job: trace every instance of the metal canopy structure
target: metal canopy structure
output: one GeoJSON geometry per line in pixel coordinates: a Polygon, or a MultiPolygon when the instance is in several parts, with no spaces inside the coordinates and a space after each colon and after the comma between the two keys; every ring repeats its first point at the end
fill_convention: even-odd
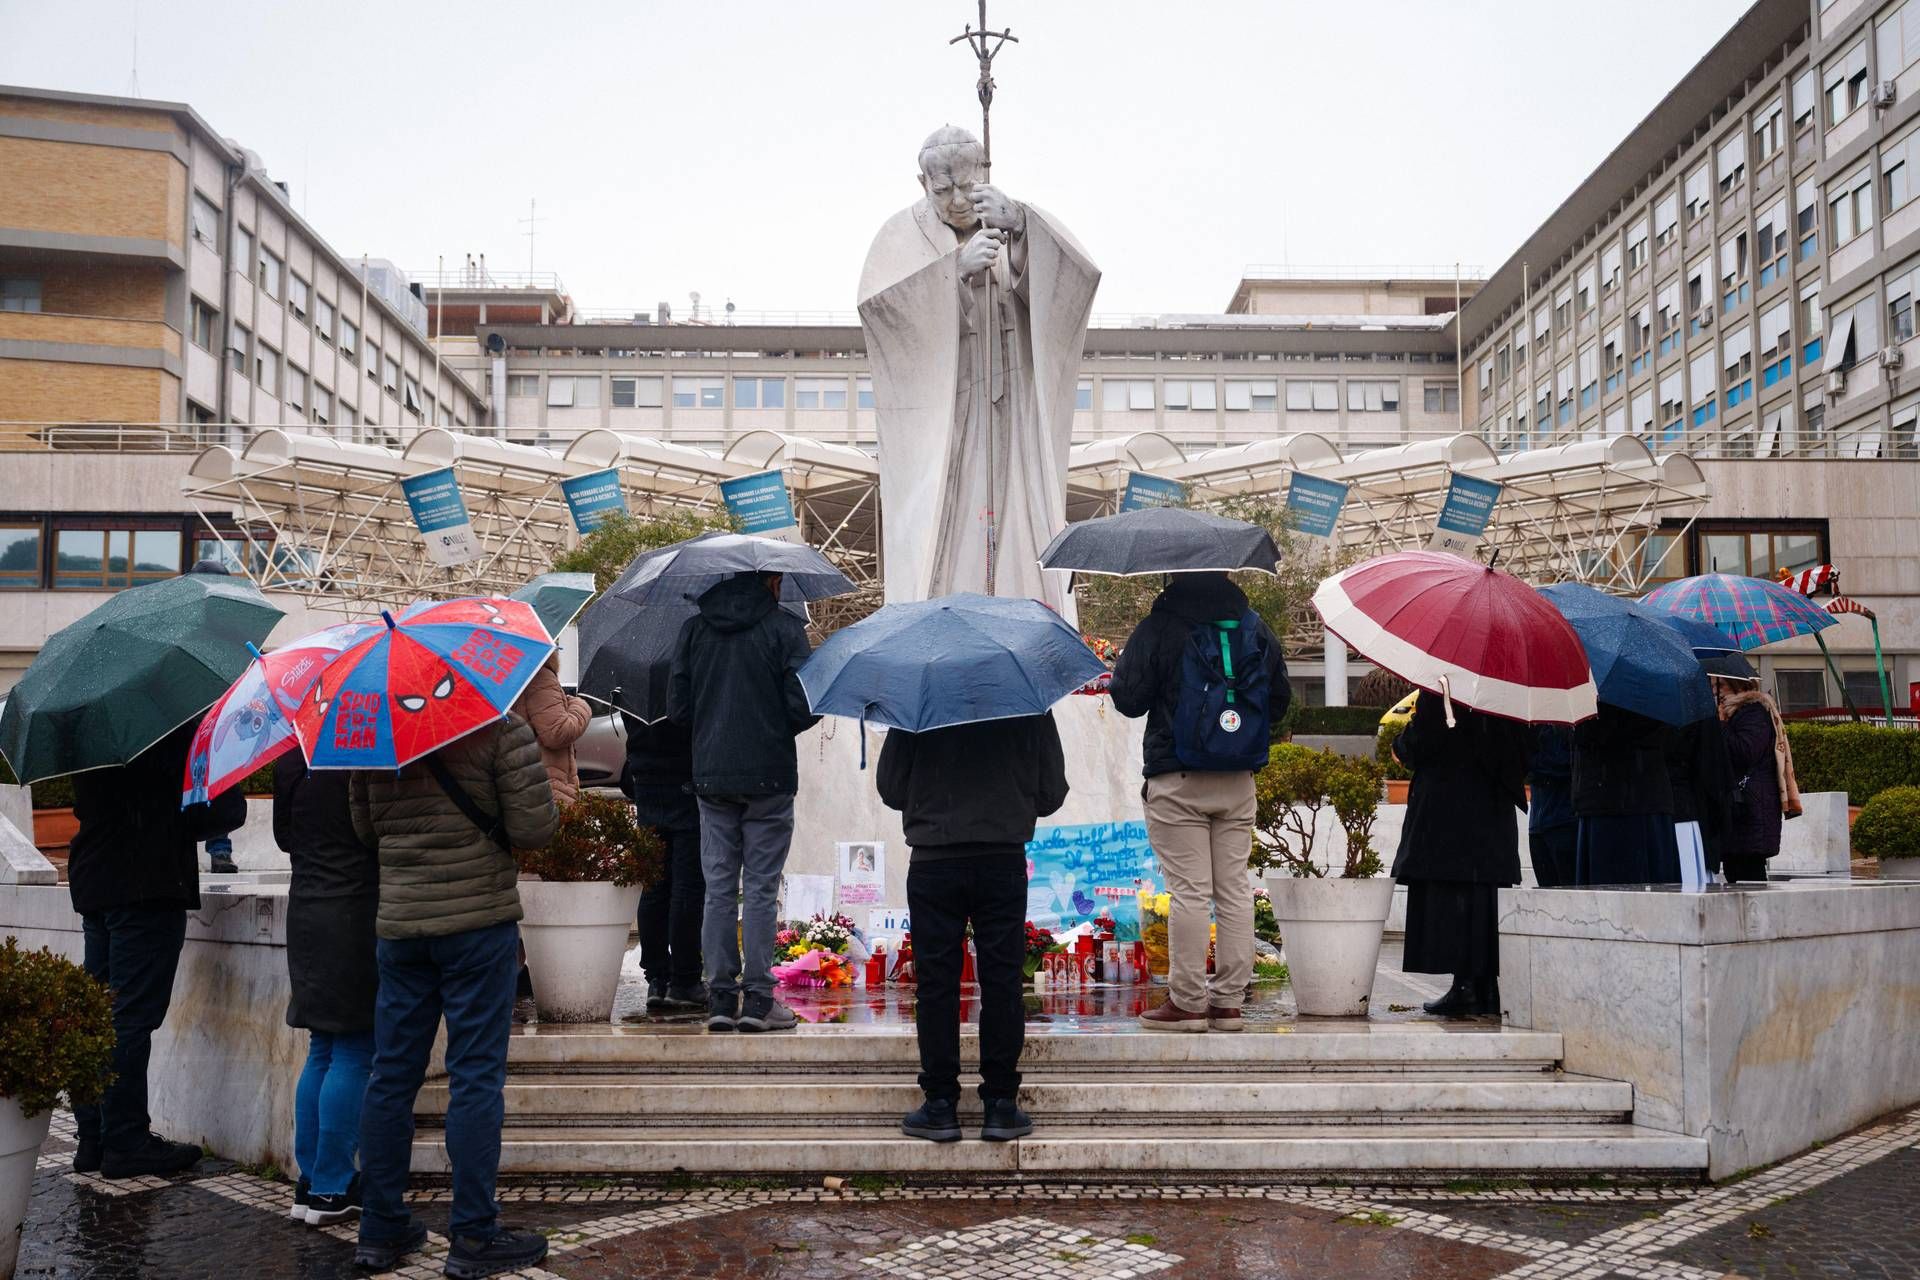
{"type": "MultiPolygon", "coordinates": [[[[246,542],[244,560],[259,585],[349,607],[438,595],[512,590],[578,539],[560,485],[568,478],[611,467],[619,472],[629,511],[642,516],[670,508],[714,510],[726,480],[773,470],[783,472],[804,536],[869,588],[881,580],[878,459],[851,445],[765,431],[743,434],[722,453],[604,429],[584,431],[560,451],[432,428],[397,450],[296,431],[268,428],[238,450],[214,445],[198,455],[182,489],[214,533],[246,542]],[[430,563],[400,487],[404,478],[445,467],[453,468],[486,555],[468,565],[446,570],[430,563]]],[[[1689,522],[1705,507],[1709,489],[1699,467],[1685,454],[1656,457],[1639,438],[1622,436],[1500,456],[1475,435],[1448,435],[1347,454],[1321,434],[1299,433],[1195,452],[1156,432],[1076,445],[1070,456],[1068,513],[1075,520],[1116,510],[1131,472],[1144,472],[1189,484],[1197,500],[1266,494],[1281,502],[1295,471],[1345,483],[1351,490],[1333,543],[1342,560],[1425,544],[1456,473],[1492,480],[1504,487],[1483,545],[1499,549],[1502,567],[1535,581],[1580,580],[1613,590],[1640,591],[1661,568],[1656,555],[1678,540],[1647,541],[1664,524],[1689,522]]]]}

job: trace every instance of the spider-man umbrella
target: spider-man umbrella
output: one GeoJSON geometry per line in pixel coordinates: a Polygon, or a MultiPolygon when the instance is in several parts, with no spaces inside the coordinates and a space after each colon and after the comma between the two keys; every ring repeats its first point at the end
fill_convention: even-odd
{"type": "Polygon", "coordinates": [[[342,654],[325,671],[294,717],[295,732],[312,769],[398,768],[502,717],[555,646],[530,604],[496,597],[474,597],[413,605],[398,617],[382,612],[384,626],[342,654]]]}
{"type": "Polygon", "coordinates": [[[330,627],[263,654],[254,648],[254,661],[203,718],[191,744],[183,786],[182,807],[208,801],[294,746],[293,717],[324,671],[346,650],[385,628],[378,622],[351,622],[330,627]]]}
{"type": "Polygon", "coordinates": [[[1484,565],[1445,553],[1407,551],[1371,559],[1321,583],[1312,600],[1328,630],[1376,664],[1422,688],[1486,713],[1526,722],[1572,724],[1596,715],[1596,690],[1583,647],[1571,625],[1549,601],[1519,579],[1484,565]]]}

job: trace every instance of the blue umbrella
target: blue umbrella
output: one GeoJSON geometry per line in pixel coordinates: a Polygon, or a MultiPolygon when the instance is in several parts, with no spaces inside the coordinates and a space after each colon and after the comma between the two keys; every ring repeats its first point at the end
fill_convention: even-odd
{"type": "Polygon", "coordinates": [[[1659,620],[1678,633],[1703,660],[1708,653],[1739,652],[1740,647],[1731,636],[1717,627],[1686,615],[1648,610],[1659,620]]]}
{"type": "Polygon", "coordinates": [[[1674,725],[1684,725],[1716,714],[1716,704],[1705,674],[1688,640],[1652,611],[1579,583],[1560,583],[1541,590],[1571,624],[1586,651],[1600,701],[1674,725]]]}
{"type": "Polygon", "coordinates": [[[595,578],[590,572],[549,572],[538,575],[511,593],[509,598],[530,604],[552,638],[557,639],[566,626],[572,622],[595,592],[595,578]]]}
{"type": "Polygon", "coordinates": [[[880,722],[913,733],[963,723],[1039,714],[1107,670],[1071,626],[1039,601],[964,594],[913,603],[892,604],[828,638],[797,673],[814,712],[880,722]]]}

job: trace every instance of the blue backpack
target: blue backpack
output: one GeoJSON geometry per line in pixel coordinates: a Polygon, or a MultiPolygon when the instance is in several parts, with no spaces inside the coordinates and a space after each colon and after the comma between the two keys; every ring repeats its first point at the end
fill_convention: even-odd
{"type": "Polygon", "coordinates": [[[1179,659],[1179,690],[1172,722],[1175,756],[1189,769],[1206,772],[1256,771],[1266,766],[1270,753],[1269,682],[1266,642],[1252,613],[1248,610],[1239,618],[1206,622],[1192,628],[1179,659]]]}

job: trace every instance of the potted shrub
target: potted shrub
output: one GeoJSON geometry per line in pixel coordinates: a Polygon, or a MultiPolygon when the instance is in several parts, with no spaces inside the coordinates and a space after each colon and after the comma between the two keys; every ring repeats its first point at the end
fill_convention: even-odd
{"type": "Polygon", "coordinates": [[[109,993],[80,966],[45,949],[25,952],[11,936],[0,949],[0,1278],[13,1276],[39,1152],[48,1131],[52,1108],[64,1100],[68,1105],[96,1103],[110,1078],[109,1067],[114,1041],[109,993]]]}
{"type": "Polygon", "coordinates": [[[1853,855],[1877,860],[1882,880],[1920,880],[1920,786],[1896,786],[1880,791],[1863,806],[1850,832],[1853,855]]]}
{"type": "Polygon", "coordinates": [[[1380,876],[1381,862],[1371,843],[1371,831],[1378,809],[1383,770],[1378,763],[1280,743],[1256,780],[1257,801],[1255,843],[1250,864],[1267,871],[1266,883],[1300,1014],[1314,1016],[1353,1016],[1366,1014],[1386,918],[1393,902],[1393,880],[1380,876]],[[1347,842],[1337,878],[1316,858],[1316,833],[1321,811],[1330,805],[1347,842]]]}
{"type": "Polygon", "coordinates": [[[544,849],[519,851],[520,870],[539,879],[522,879],[518,887],[524,914],[521,926],[538,1017],[542,1022],[598,1022],[609,1021],[629,931],[634,926],[640,889],[660,879],[664,846],[655,830],[637,824],[633,809],[624,800],[585,790],[561,812],[554,838],[544,849]]]}

